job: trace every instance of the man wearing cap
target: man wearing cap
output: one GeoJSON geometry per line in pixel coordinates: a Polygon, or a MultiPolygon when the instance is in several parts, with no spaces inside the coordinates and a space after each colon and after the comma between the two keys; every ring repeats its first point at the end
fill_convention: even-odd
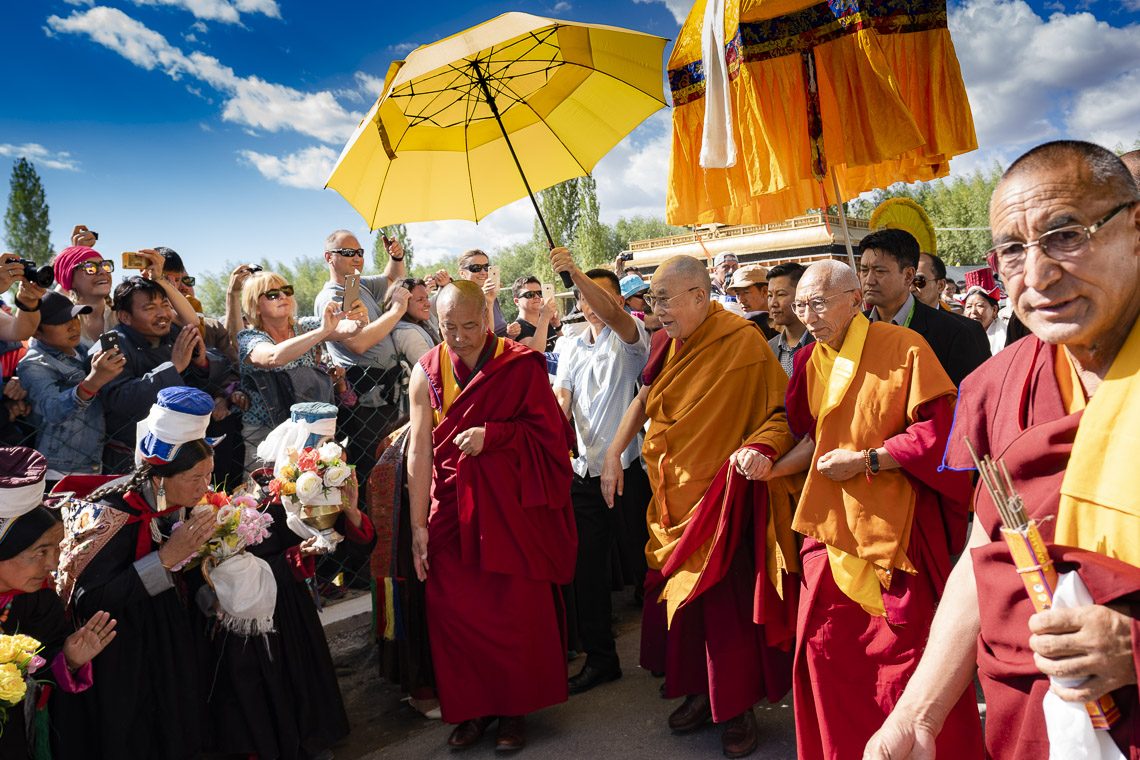
{"type": "Polygon", "coordinates": [[[122,372],[126,359],[118,348],[106,353],[97,345],[93,356],[79,350],[82,334],[80,316],[91,312],[91,306],[74,304],[61,293],[52,291],[45,294],[41,302],[41,319],[27,353],[19,365],[18,372],[33,410],[33,421],[38,430],[36,445],[49,462],[48,481],[55,482],[70,474],[100,474],[102,465],[102,452],[105,426],[103,405],[99,395],[103,387],[122,372]]]}
{"type": "Polygon", "coordinates": [[[645,580],[644,546],[647,539],[645,511],[649,498],[649,484],[640,459],[640,435],[622,453],[625,492],[611,510],[603,500],[600,477],[604,456],[626,409],[637,394],[640,375],[648,358],[649,337],[642,323],[623,309],[616,274],[606,269],[578,270],[566,248],[552,250],[552,264],[556,272],[568,272],[574,284],[579,307],[590,327],[577,338],[559,364],[554,390],[565,415],[574,423],[578,442],[571,493],[579,537],[574,586],[579,635],[587,658],[582,670],[569,681],[570,694],[580,693],[622,676],[611,625],[611,548],[620,536],[619,554],[638,559],[631,569],[639,584],[645,580]]]}
{"type": "Polygon", "coordinates": [[[745,317],[756,324],[764,334],[766,340],[772,340],[779,333],[769,325],[769,315],[767,310],[769,289],[768,280],[768,270],[762,266],[750,265],[736,270],[727,284],[725,290],[727,294],[736,297],[744,311],[745,317]]]}
{"type": "Polygon", "coordinates": [[[737,254],[730,252],[724,252],[715,256],[711,276],[711,293],[713,300],[722,301],[724,296],[727,295],[726,286],[739,266],[737,254]]]}
{"type": "Polygon", "coordinates": [[[884,228],[869,234],[859,243],[860,261],[858,270],[865,304],[870,308],[865,314],[871,322],[881,321],[907,327],[922,336],[932,349],[956,387],[990,355],[988,339],[980,325],[941,310],[932,308],[917,300],[911,291],[918,264],[919,248],[917,241],[910,233],[900,229],[884,228]]]}
{"type": "Polygon", "coordinates": [[[37,746],[57,751],[57,756],[75,756],[82,743],[81,725],[69,725],[68,710],[75,707],[68,695],[84,691],[92,685],[92,660],[115,636],[115,622],[107,612],[98,611],[76,632],[65,614],[51,578],[57,568],[63,528],[54,514],[43,506],[47,462],[39,452],[25,447],[0,448],[0,634],[29,636],[44,647],[37,654],[47,662],[34,674],[38,680],[47,676],[56,687],[47,706],[41,703],[46,694],[33,683],[9,714],[0,737],[0,757],[13,760],[30,759],[29,748],[37,746]],[[26,721],[25,716],[49,708],[52,714],[50,735],[39,733],[47,722],[39,720],[26,721]]]}
{"type": "Polygon", "coordinates": [[[636,318],[642,321],[647,331],[651,333],[661,328],[660,318],[654,315],[645,300],[644,296],[649,290],[649,285],[637,272],[631,272],[626,274],[620,279],[621,295],[625,305],[625,310],[636,318]]]}
{"type": "Polygon", "coordinates": [[[793,307],[797,286],[805,269],[802,265],[793,262],[775,266],[768,271],[768,298],[769,318],[772,324],[780,333],[769,340],[769,344],[786,374],[790,376],[793,370],[795,355],[807,345],[814,342],[814,338],[797,315],[793,307]]]}
{"type": "Polygon", "coordinates": [[[665,671],[665,697],[686,697],[667,721],[676,734],[697,730],[711,719],[725,726],[721,745],[727,757],[742,757],[755,751],[760,741],[752,706],[763,697],[779,702],[790,685],[794,585],[785,574],[797,565],[790,525],[793,502],[781,483],[756,483],[793,444],[782,407],[787,379],[759,330],[710,299],[710,279],[704,263],[694,258],[680,255],[667,260],[655,273],[650,299],[665,326],[653,339],[641,389],[629,406],[607,451],[601,474],[602,493],[608,504],[624,493],[625,453],[647,421],[651,423],[641,448],[653,489],[647,519],[649,530],[641,663],[648,671],[665,671]]]}

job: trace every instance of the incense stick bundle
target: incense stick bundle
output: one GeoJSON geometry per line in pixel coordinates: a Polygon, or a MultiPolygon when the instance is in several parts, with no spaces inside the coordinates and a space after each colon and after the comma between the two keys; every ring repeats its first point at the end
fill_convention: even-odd
{"type": "MultiPolygon", "coordinates": [[[[1028,518],[1023,501],[1014,488],[1011,476],[1004,462],[996,462],[988,455],[980,459],[970,441],[965,440],[982,480],[996,507],[1002,523],[1001,532],[1030,598],[1038,612],[1051,608],[1058,577],[1045,543],[1040,534],[1036,521],[1028,518]]],[[[1118,720],[1120,713],[1111,696],[1106,694],[1096,701],[1084,704],[1095,729],[1107,730],[1118,720]]]]}

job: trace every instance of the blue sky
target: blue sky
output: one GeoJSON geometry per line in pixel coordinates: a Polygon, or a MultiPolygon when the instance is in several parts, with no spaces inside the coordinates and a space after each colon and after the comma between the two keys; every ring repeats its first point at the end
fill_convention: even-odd
{"type": "MultiPolygon", "coordinates": [[[[430,42],[509,10],[622,26],[673,38],[689,5],[683,0],[529,0],[522,2],[289,2],[285,0],[52,0],[6,4],[0,37],[10,65],[0,92],[0,168],[6,175],[16,155],[31,157],[44,181],[51,210],[53,244],[62,248],[73,224],[84,223],[99,231],[104,255],[162,243],[181,251],[194,271],[217,270],[224,262],[265,257],[286,261],[320,252],[324,235],[338,226],[368,232],[359,217],[335,192],[318,189],[348,135],[376,97],[387,65],[418,44],[430,42]]],[[[1072,136],[1132,145],[1140,131],[1140,0],[1051,1],[961,0],[951,7],[951,27],[969,90],[982,149],[955,162],[955,173],[1014,157],[1026,145],[1053,137],[1072,136]]],[[[607,156],[596,170],[604,220],[639,213],[663,214],[668,148],[668,113],[662,110],[607,156]]],[[[418,252],[431,259],[477,245],[493,248],[530,235],[532,214],[525,201],[496,212],[478,226],[461,222],[413,225],[410,230],[418,252]]]]}

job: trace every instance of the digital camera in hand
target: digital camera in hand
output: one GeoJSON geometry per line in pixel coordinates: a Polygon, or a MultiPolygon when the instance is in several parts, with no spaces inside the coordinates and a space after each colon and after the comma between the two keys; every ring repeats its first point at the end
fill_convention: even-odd
{"type": "Polygon", "coordinates": [[[20,258],[15,263],[22,264],[24,271],[24,276],[27,281],[38,285],[44,288],[50,287],[54,282],[54,268],[50,265],[45,265],[37,268],[36,263],[28,259],[20,258]]]}

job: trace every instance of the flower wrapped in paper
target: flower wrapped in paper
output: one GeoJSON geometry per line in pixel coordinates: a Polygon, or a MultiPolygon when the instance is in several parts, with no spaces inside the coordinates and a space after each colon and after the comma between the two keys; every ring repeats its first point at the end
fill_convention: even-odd
{"type": "Polygon", "coordinates": [[[31,637],[20,634],[13,635],[0,635],[0,734],[9,717],[9,711],[21,704],[28,692],[28,687],[34,673],[46,664],[44,659],[38,655],[42,648],[41,642],[31,637]]]}

